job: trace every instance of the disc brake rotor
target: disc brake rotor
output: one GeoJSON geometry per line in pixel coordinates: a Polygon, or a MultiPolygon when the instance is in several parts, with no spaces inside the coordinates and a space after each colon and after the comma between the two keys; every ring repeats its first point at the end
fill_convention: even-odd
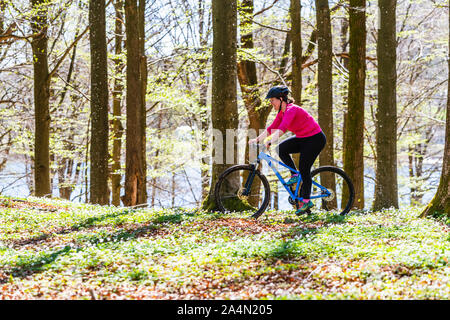
{"type": "Polygon", "coordinates": [[[248,194],[247,196],[243,195],[243,194],[245,190],[245,189],[246,188],[242,187],[238,190],[237,194],[239,199],[242,200],[247,200],[248,198],[248,194]]]}
{"type": "Polygon", "coordinates": [[[335,192],[333,190],[329,190],[330,194],[322,199],[328,202],[331,201],[335,198],[335,192]]]}

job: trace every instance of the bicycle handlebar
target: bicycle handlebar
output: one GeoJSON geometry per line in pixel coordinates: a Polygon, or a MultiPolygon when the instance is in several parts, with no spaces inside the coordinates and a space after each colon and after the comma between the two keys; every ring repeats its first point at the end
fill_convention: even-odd
{"type": "MultiPolygon", "coordinates": [[[[256,143],[254,144],[249,144],[250,148],[260,148],[262,152],[269,151],[271,151],[267,148],[266,148],[265,144],[256,143]]],[[[270,144],[269,145],[270,147],[270,144]]]]}

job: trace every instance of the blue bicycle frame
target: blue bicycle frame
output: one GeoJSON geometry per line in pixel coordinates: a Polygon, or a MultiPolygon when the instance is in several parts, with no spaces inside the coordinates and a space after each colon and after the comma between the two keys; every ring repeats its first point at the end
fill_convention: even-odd
{"type": "MultiPolygon", "coordinates": [[[[263,152],[260,152],[255,163],[259,164],[261,160],[265,160],[273,171],[284,187],[290,196],[294,200],[299,200],[299,201],[303,200],[303,197],[297,197],[298,192],[300,187],[300,183],[302,179],[300,172],[271,157],[271,156],[263,152]],[[282,177],[278,170],[274,164],[275,163],[279,164],[295,173],[299,174],[299,180],[294,194],[291,189],[286,183],[286,182],[282,177]]],[[[321,191],[321,195],[311,195],[309,199],[314,199],[327,197],[331,195],[331,192],[327,190],[327,189],[316,182],[312,180],[312,184],[318,187],[321,191]]],[[[247,182],[252,182],[251,179],[247,182]]]]}

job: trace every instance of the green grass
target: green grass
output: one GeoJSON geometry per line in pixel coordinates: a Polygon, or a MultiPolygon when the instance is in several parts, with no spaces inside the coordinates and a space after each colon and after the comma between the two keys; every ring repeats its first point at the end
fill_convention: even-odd
{"type": "Polygon", "coordinates": [[[330,213],[315,211],[310,216],[296,217],[292,211],[278,212],[267,212],[257,220],[240,215],[224,215],[192,209],[131,209],[77,204],[55,199],[27,198],[20,202],[0,196],[0,299],[169,299],[379,299],[450,299],[450,249],[449,227],[444,219],[418,219],[421,208],[392,209],[381,212],[357,212],[343,217],[330,213]]]}

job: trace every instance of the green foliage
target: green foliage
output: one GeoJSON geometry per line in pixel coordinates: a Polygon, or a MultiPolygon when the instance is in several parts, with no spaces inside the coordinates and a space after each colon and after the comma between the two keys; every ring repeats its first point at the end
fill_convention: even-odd
{"type": "Polygon", "coordinates": [[[241,214],[226,215],[186,209],[129,209],[78,204],[57,200],[31,198],[18,200],[2,197],[0,201],[0,275],[3,297],[7,298],[21,288],[21,299],[43,298],[48,299],[90,299],[89,289],[102,299],[192,298],[291,299],[446,299],[450,298],[449,276],[448,225],[442,220],[418,218],[419,209],[407,208],[400,210],[389,209],[382,212],[356,212],[343,217],[321,211],[299,218],[290,211],[269,211],[256,221],[241,214]]]}
{"type": "MultiPolygon", "coordinates": [[[[146,36],[146,52],[148,71],[147,104],[147,167],[149,186],[149,202],[183,197],[186,203],[200,205],[200,182],[197,176],[200,168],[208,170],[209,166],[201,163],[201,159],[210,157],[211,149],[202,149],[201,142],[209,138],[205,123],[209,120],[212,38],[209,0],[204,3],[204,11],[200,14],[197,1],[172,1],[160,1],[147,7],[146,36]],[[206,103],[200,103],[200,92],[202,87],[206,88],[206,103]],[[203,31],[198,30],[203,16],[203,31]]],[[[398,148],[399,180],[401,204],[423,204],[436,187],[440,170],[443,144],[442,138],[445,100],[447,41],[447,4],[443,0],[433,1],[414,0],[399,3],[397,8],[398,68],[397,100],[398,104],[398,148]],[[409,155],[413,156],[412,175],[408,173],[409,155]]],[[[90,62],[89,37],[85,36],[77,44],[72,79],[67,83],[72,50],[51,79],[51,129],[50,144],[53,191],[57,195],[57,188],[69,187],[78,192],[70,197],[83,200],[88,187],[89,145],[89,110],[90,62]],[[65,99],[60,99],[67,88],[65,99]]],[[[0,170],[4,164],[20,164],[24,172],[14,172],[32,193],[34,133],[33,78],[31,48],[28,41],[17,40],[6,45],[0,44],[0,97],[0,170]]],[[[286,31],[290,26],[288,13],[289,1],[280,1],[269,9],[254,16],[250,13],[251,23],[239,30],[239,36],[251,31],[254,36],[254,49],[238,48],[238,59],[255,60],[258,76],[258,88],[262,99],[267,88],[280,81],[280,76],[290,85],[291,52],[284,53],[286,31]],[[283,57],[287,58],[285,71],[279,74],[283,57]]],[[[377,106],[377,76],[376,45],[377,3],[369,0],[367,7],[367,61],[364,153],[366,204],[371,202],[374,175],[375,143],[375,113],[377,106]]],[[[88,21],[88,1],[56,1],[49,4],[49,67],[55,66],[72,41],[77,30],[84,30],[88,21]]],[[[348,70],[341,56],[335,55],[333,62],[333,114],[335,133],[334,139],[336,164],[341,166],[343,115],[346,109],[348,70]]],[[[8,1],[2,17],[4,29],[16,22],[18,29],[13,32],[19,36],[30,35],[30,18],[34,13],[28,1],[8,1]]],[[[317,50],[305,63],[312,63],[303,72],[302,104],[307,111],[317,118],[317,63],[317,50]]],[[[107,15],[108,65],[109,86],[112,90],[114,78],[125,79],[125,69],[118,73],[114,68],[114,59],[126,60],[126,49],[119,55],[114,54],[115,36],[114,31],[115,17],[113,7],[110,3],[107,15]]],[[[343,6],[332,13],[333,54],[348,52],[348,33],[342,26],[349,9],[343,6]]],[[[305,55],[316,23],[313,2],[302,7],[302,32],[303,50],[305,55]]],[[[249,120],[241,98],[238,99],[240,128],[246,128],[249,120]]],[[[122,93],[122,126],[126,124],[125,114],[125,87],[122,93]]],[[[266,5],[255,1],[255,12],[259,12],[266,5]]],[[[125,135],[122,135],[122,161],[125,151],[125,135]]],[[[276,115],[272,112],[268,120],[268,124],[276,115]]],[[[3,191],[14,186],[1,186],[3,191]]],[[[241,19],[245,8],[240,6],[241,19]]]]}

